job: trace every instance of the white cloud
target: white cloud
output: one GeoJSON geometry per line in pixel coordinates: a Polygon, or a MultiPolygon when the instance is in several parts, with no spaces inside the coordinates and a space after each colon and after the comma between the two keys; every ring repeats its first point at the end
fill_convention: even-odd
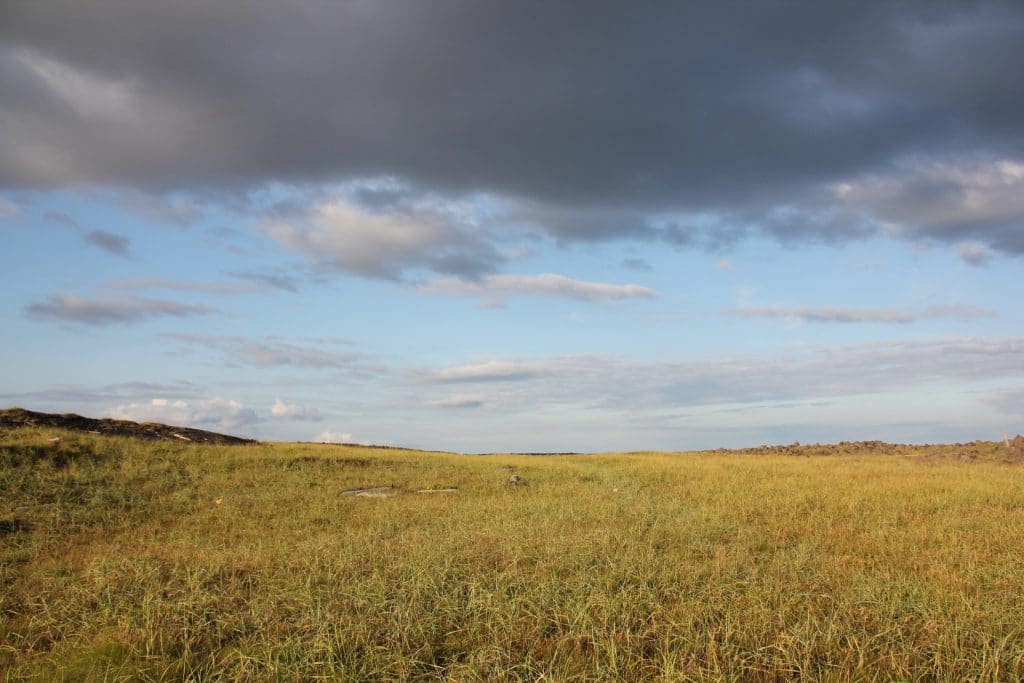
{"type": "Polygon", "coordinates": [[[520,275],[508,274],[488,276],[475,281],[469,281],[452,278],[436,280],[419,285],[417,289],[425,293],[438,294],[479,296],[491,299],[514,296],[540,296],[559,297],[591,302],[632,298],[657,298],[657,293],[649,288],[635,284],[622,285],[578,280],[552,273],[533,275],[520,275]]]}
{"type": "Polygon", "coordinates": [[[343,199],[322,200],[304,215],[268,218],[266,224],[268,233],[285,247],[306,254],[320,267],[349,272],[366,277],[401,279],[408,270],[422,269],[460,276],[476,276],[493,268],[505,259],[491,244],[480,236],[457,203],[447,203],[423,198],[407,204],[368,208],[343,199]]]}
{"type": "Polygon", "coordinates": [[[145,422],[156,422],[188,427],[207,427],[212,426],[223,429],[234,429],[261,421],[255,411],[236,401],[217,398],[192,403],[182,400],[171,400],[163,398],[155,398],[147,403],[133,403],[116,406],[105,412],[104,417],[145,422]]]}
{"type": "Polygon", "coordinates": [[[313,439],[314,442],[321,443],[354,443],[352,434],[348,433],[332,431],[323,431],[313,439]]]}
{"type": "Polygon", "coordinates": [[[486,362],[456,366],[435,371],[428,374],[427,379],[432,382],[445,383],[507,381],[523,380],[533,377],[544,370],[514,361],[492,360],[486,362]]]}
{"type": "Polygon", "coordinates": [[[308,406],[304,406],[296,404],[287,404],[279,398],[277,398],[271,408],[271,414],[274,419],[281,419],[303,421],[319,421],[323,419],[322,415],[316,408],[308,406]]]}
{"type": "Polygon", "coordinates": [[[960,254],[969,262],[983,256],[977,246],[991,246],[1019,253],[1024,251],[1024,236],[1019,229],[1024,219],[1024,163],[1011,159],[969,162],[919,162],[905,164],[886,174],[875,174],[833,185],[834,196],[850,209],[870,212],[892,235],[914,234],[946,241],[960,241],[970,238],[972,246],[960,247],[960,254]]]}
{"type": "Polygon", "coordinates": [[[423,373],[422,377],[433,383],[493,382],[486,401],[494,410],[533,414],[554,406],[630,412],[786,400],[804,400],[877,394],[941,381],[950,386],[965,382],[1024,379],[1024,338],[993,338],[960,337],[928,340],[900,340],[841,346],[797,347],[768,357],[752,356],[723,357],[675,362],[641,362],[607,355],[581,355],[493,360],[423,373]]]}

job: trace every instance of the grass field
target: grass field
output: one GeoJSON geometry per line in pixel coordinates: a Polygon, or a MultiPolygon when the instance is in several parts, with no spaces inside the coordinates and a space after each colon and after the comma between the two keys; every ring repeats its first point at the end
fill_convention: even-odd
{"type": "Polygon", "coordinates": [[[0,431],[0,665],[3,680],[533,680],[566,681],[619,680],[1024,680],[1024,469],[1011,465],[903,455],[824,456],[644,453],[585,456],[474,456],[319,445],[202,446],[29,429],[0,431]],[[351,489],[392,485],[385,497],[342,495],[351,489]],[[416,493],[454,487],[458,493],[416,493]],[[512,473],[526,484],[509,486],[512,473]]]}

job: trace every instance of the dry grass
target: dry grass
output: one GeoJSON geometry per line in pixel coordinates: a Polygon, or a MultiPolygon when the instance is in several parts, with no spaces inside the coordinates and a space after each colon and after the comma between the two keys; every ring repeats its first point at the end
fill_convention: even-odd
{"type": "Polygon", "coordinates": [[[724,454],[618,454],[556,457],[474,456],[308,445],[212,446],[141,442],[44,430],[0,431],[0,668],[4,680],[552,680],[1023,680],[1024,672],[1024,469],[992,463],[971,464],[887,455],[844,457],[743,456],[724,454]],[[388,498],[341,496],[346,490],[391,484],[396,488],[388,498]],[[420,490],[451,487],[459,493],[416,494],[420,490]],[[512,471],[528,485],[507,486],[512,471]]]}

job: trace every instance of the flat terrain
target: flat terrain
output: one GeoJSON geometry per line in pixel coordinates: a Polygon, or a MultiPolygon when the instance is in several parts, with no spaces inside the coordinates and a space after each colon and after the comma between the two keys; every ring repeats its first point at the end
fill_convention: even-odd
{"type": "Polygon", "coordinates": [[[641,453],[536,457],[503,455],[475,456],[309,444],[216,445],[180,440],[149,441],[38,427],[0,427],[0,673],[3,680],[652,680],[1022,680],[1024,675],[1024,475],[1012,448],[994,442],[928,448],[856,444],[710,453],[641,453]]]}

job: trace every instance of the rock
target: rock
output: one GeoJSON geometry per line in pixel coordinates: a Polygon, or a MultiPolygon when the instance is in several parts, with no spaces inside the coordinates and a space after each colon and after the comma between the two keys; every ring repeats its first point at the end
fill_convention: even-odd
{"type": "Polygon", "coordinates": [[[387,497],[393,489],[393,487],[389,485],[385,486],[359,489],[350,490],[341,493],[342,496],[377,497],[387,497]]]}
{"type": "Polygon", "coordinates": [[[417,490],[416,493],[421,494],[451,493],[457,493],[459,489],[455,488],[445,488],[443,489],[429,489],[417,490]]]}

